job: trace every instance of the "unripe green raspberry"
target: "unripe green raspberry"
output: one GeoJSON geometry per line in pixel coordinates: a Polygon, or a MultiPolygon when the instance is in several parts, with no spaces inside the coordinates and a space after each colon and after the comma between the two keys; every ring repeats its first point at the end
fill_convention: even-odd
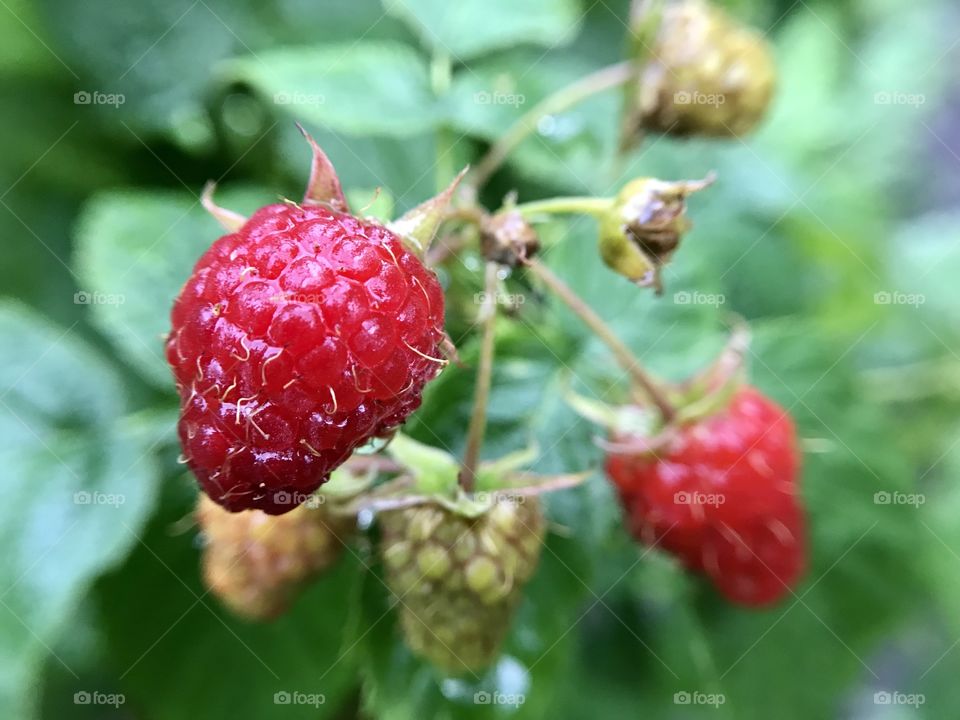
{"type": "Polygon", "coordinates": [[[776,72],[770,47],[759,32],[740,23],[721,9],[701,0],[678,0],[665,6],[650,56],[639,76],[639,85],[633,94],[632,120],[628,123],[635,130],[669,133],[673,135],[740,136],[752,130],[764,115],[774,92],[776,72]]]}
{"type": "Polygon", "coordinates": [[[196,511],[197,520],[206,540],[203,556],[203,575],[206,586],[226,605],[236,613],[251,619],[267,619],[275,617],[285,611],[303,585],[314,576],[334,563],[340,554],[343,544],[340,538],[349,532],[349,523],[341,518],[335,518],[325,505],[308,501],[286,514],[276,516],[254,509],[232,514],[202,494],[196,511]]]}
{"type": "Polygon", "coordinates": [[[444,505],[433,502],[380,513],[382,536],[381,552],[388,584],[399,600],[402,631],[412,651],[446,672],[457,673],[482,670],[496,659],[524,585],[536,568],[542,547],[545,525],[539,502],[530,496],[500,500],[476,516],[464,515],[444,505]]]}

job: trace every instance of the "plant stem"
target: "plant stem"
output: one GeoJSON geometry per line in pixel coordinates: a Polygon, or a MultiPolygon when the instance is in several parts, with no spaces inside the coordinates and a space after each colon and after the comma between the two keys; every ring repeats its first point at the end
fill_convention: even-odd
{"type": "Polygon", "coordinates": [[[596,94],[626,83],[635,74],[635,64],[629,60],[606,67],[588,75],[559,90],[543,100],[522,116],[488,151],[467,178],[466,184],[479,189],[501,165],[513,150],[536,129],[541,118],[547,115],[562,112],[596,94]]]}
{"type": "Polygon", "coordinates": [[[478,367],[473,409],[469,425],[467,444],[459,480],[463,490],[468,493],[474,490],[479,457],[487,422],[487,408],[491,386],[494,355],[496,307],[496,299],[499,266],[489,261],[486,265],[485,280],[485,295],[480,310],[480,320],[483,325],[482,342],[478,367]]]}
{"type": "Polygon", "coordinates": [[[618,362],[630,375],[636,385],[640,387],[657,407],[665,424],[669,422],[676,416],[676,410],[658,384],[651,379],[629,348],[588,304],[546,266],[536,259],[528,260],[527,265],[594,333],[611,350],[618,362]]]}
{"type": "Polygon", "coordinates": [[[484,217],[484,211],[478,206],[461,206],[448,209],[444,217],[444,221],[459,221],[470,224],[479,225],[484,217]]]}
{"type": "Polygon", "coordinates": [[[611,200],[606,198],[584,197],[559,197],[525,203],[517,205],[514,209],[526,218],[540,214],[584,214],[594,216],[598,216],[607,211],[611,205],[611,200]]]}

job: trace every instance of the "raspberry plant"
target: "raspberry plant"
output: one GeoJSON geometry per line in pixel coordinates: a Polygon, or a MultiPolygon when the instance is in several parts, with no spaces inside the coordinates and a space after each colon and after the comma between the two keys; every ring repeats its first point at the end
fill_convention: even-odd
{"type": "Polygon", "coordinates": [[[116,7],[23,0],[12,5],[24,42],[0,28],[2,93],[29,83],[31,103],[7,103],[3,204],[13,217],[4,291],[26,300],[0,305],[2,455],[10,478],[0,582],[0,716],[91,718],[114,712],[151,719],[274,717],[685,717],[696,710],[733,718],[875,716],[894,703],[934,718],[952,712],[956,599],[951,446],[954,440],[952,250],[956,221],[947,212],[917,221],[949,184],[931,182],[922,140],[940,128],[934,114],[952,43],[930,41],[951,26],[945,1],[772,4],[671,0],[608,3],[393,0],[250,7],[219,2],[116,7]]]}

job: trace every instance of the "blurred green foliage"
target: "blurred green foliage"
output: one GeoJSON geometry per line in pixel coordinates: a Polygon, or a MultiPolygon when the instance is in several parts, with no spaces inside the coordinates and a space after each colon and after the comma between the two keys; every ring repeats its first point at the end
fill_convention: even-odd
{"type": "MultiPolygon", "coordinates": [[[[258,626],[237,621],[206,595],[199,579],[192,482],[175,458],[176,402],[161,350],[167,307],[218,227],[199,207],[198,193],[208,177],[223,181],[222,204],[247,211],[280,195],[296,197],[307,175],[307,153],[292,121],[299,120],[322,142],[352,193],[386,187],[401,211],[423,199],[549,93],[621,57],[627,2],[367,0],[177,0],[130,3],[6,0],[0,4],[0,290],[0,451],[4,496],[0,525],[0,717],[145,719],[351,717],[405,718],[953,717],[958,703],[960,568],[957,420],[960,380],[956,286],[960,216],[943,198],[937,159],[960,151],[950,113],[958,12],[949,1],[727,2],[733,12],[770,32],[781,73],[775,108],[755,137],[725,142],[655,138],[625,159],[615,160],[620,96],[609,92],[540,122],[484,196],[494,206],[513,187],[524,201],[559,193],[608,195],[634,176],[698,177],[715,168],[721,180],[690,202],[696,226],[666,273],[667,296],[658,300],[608,273],[596,258],[594,223],[586,218],[546,226],[547,262],[598,309],[657,372],[679,378],[705,364],[722,344],[724,314],[733,311],[753,321],[753,381],[795,414],[807,447],[803,492],[811,515],[812,568],[796,595],[769,611],[732,608],[666,557],[637,548],[624,534],[615,501],[601,474],[548,500],[553,533],[500,663],[480,679],[439,678],[403,648],[370,547],[363,544],[277,623],[258,626]],[[676,704],[676,692],[723,693],[720,708],[676,704]],[[887,690],[924,697],[920,708],[878,704],[873,693],[887,690]],[[275,692],[323,693],[321,706],[275,705],[275,692]],[[474,702],[477,691],[525,696],[518,708],[474,702]],[[84,703],[78,692],[123,693],[120,709],[84,703]],[[921,493],[923,505],[882,504],[875,493],[921,493]],[[683,304],[673,293],[713,295],[723,302],[683,304]]],[[[518,316],[501,324],[487,455],[537,443],[537,471],[582,471],[600,463],[591,428],[562,404],[566,384],[610,400],[622,390],[622,374],[575,318],[515,276],[507,282],[527,299],[518,316]]],[[[432,386],[409,430],[421,439],[461,451],[474,378],[471,369],[451,367],[432,386]]],[[[441,273],[449,288],[451,331],[469,362],[479,260],[469,253],[441,273]]]]}

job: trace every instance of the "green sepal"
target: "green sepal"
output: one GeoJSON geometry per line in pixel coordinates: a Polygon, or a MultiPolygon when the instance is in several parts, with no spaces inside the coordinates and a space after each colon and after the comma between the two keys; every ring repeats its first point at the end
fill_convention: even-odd
{"type": "Polygon", "coordinates": [[[458,461],[446,451],[421,443],[404,434],[397,432],[387,447],[387,453],[405,469],[413,479],[415,492],[449,497],[455,494],[458,488],[457,480],[460,469],[458,461]]]}

